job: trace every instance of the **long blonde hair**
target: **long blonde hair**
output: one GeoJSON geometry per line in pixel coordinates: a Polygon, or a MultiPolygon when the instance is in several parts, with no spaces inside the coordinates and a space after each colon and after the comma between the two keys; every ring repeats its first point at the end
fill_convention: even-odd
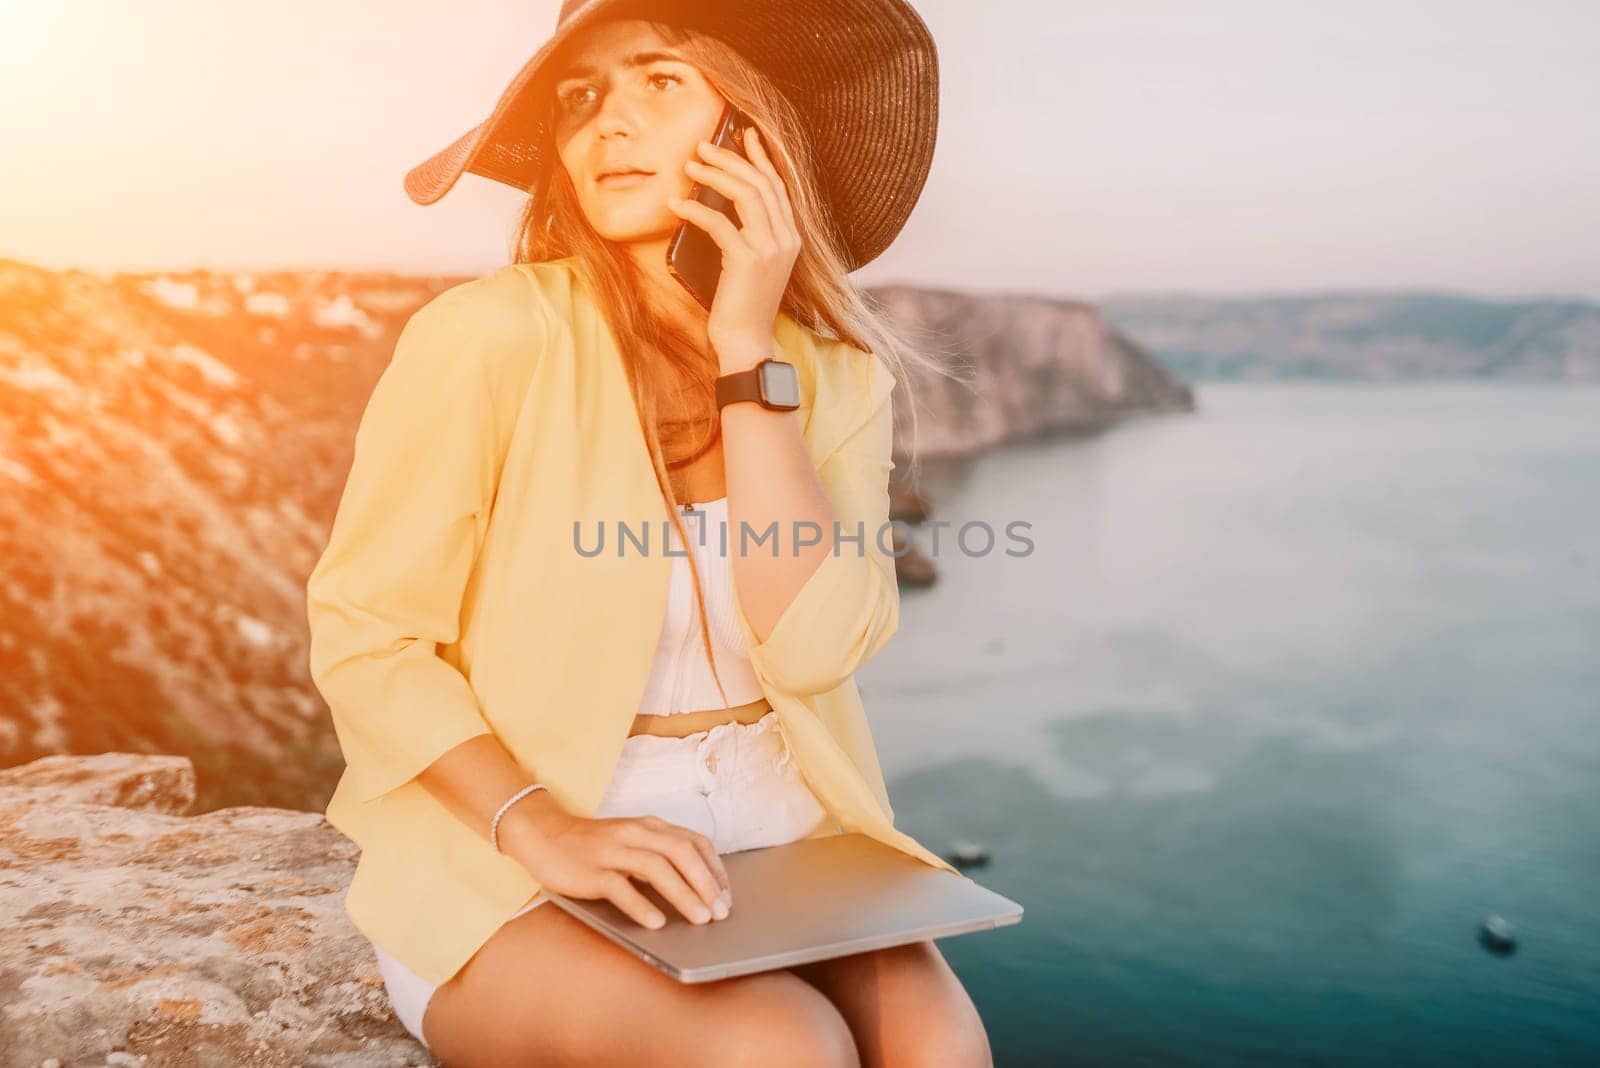
{"type": "MultiPolygon", "coordinates": [[[[908,366],[914,364],[954,378],[946,364],[927,357],[918,348],[936,348],[872,307],[850,280],[842,243],[826,208],[799,115],[766,76],[722,40],[651,20],[654,30],[700,70],[710,84],[757,126],[761,142],[787,188],[802,246],[780,305],[782,311],[817,334],[881,356],[909,398],[908,366]]],[[[539,191],[526,202],[516,225],[514,262],[525,264],[574,256],[616,338],[662,494],[683,544],[690,543],[679,516],[660,429],[660,410],[647,365],[663,361],[700,396],[693,406],[708,413],[707,442],[690,450],[693,454],[710,445],[721,429],[713,387],[719,368],[717,359],[650,305],[633,261],[591,227],[581,209],[569,175],[559,163],[554,144],[546,144],[544,157],[552,161],[539,191]]],[[[727,695],[715,667],[698,568],[692,551],[686,555],[693,573],[701,633],[723,702],[727,695]]],[[[914,404],[909,405],[911,440],[908,457],[915,474],[917,419],[914,404]]]]}

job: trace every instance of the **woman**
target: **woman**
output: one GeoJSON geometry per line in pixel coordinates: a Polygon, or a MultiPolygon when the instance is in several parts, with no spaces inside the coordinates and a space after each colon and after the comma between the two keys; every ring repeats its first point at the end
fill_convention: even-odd
{"type": "Polygon", "coordinates": [[[852,673],[894,633],[899,610],[886,529],[893,378],[875,352],[902,360],[895,335],[867,311],[844,277],[893,239],[920,191],[932,146],[936,79],[931,39],[901,0],[698,5],[692,28],[622,17],[638,5],[568,0],[553,36],[509,87],[491,119],[407,177],[413,199],[432,203],[467,169],[531,190],[516,264],[443,293],[411,318],[368,405],[329,544],[308,582],[312,675],[327,701],[348,764],[327,816],[362,848],[346,909],[374,945],[391,1003],[408,1030],[448,1064],[990,1064],[988,1042],[974,1005],[931,941],[693,986],[663,976],[547,902],[542,890],[609,900],[642,925],[668,920],[629,879],[647,883],[691,923],[717,922],[734,906],[720,854],[846,831],[864,832],[937,866],[955,870],[895,827],[852,673]],[[723,252],[723,275],[708,313],[665,271],[666,242],[681,219],[706,228],[723,252]],[[714,384],[772,357],[794,364],[801,408],[717,398],[714,384]],[[659,517],[672,549],[647,556],[578,551],[582,526],[659,517]],[[849,41],[870,43],[840,100],[799,78],[849,41]],[[706,143],[730,101],[756,123],[737,154],[706,143]],[[738,225],[685,198],[696,182],[723,191],[738,206],[738,225]],[[774,547],[738,550],[742,526],[783,531],[774,547]],[[601,179],[620,166],[649,172],[633,179],[601,179]],[[858,345],[802,323],[869,339],[858,345]]]}

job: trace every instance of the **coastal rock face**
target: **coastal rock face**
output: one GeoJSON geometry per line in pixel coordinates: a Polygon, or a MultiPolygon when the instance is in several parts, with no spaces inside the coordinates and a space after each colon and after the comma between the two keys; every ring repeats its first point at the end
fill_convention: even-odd
{"type": "MultiPolygon", "coordinates": [[[[919,458],[943,458],[970,454],[1008,442],[1054,432],[1093,429],[1132,415],[1195,409],[1193,391],[1108,324],[1095,306],[1077,301],[1032,296],[978,295],[909,286],[884,286],[867,290],[873,299],[910,333],[919,348],[952,367],[966,381],[956,381],[918,367],[908,383],[918,411],[916,447],[919,458]]],[[[910,449],[908,405],[897,397],[897,453],[910,449]]]]}
{"type": "Polygon", "coordinates": [[[88,757],[49,757],[0,772],[0,1039],[0,1065],[146,1065],[150,1068],[235,1068],[239,1066],[393,1066],[437,1063],[393,1018],[370,945],[344,916],[342,900],[354,869],[357,848],[318,814],[248,806],[186,816],[195,796],[193,768],[181,757],[111,753],[88,757]]]}
{"type": "Polygon", "coordinates": [[[1214,299],[1180,296],[1132,296],[1109,299],[1101,304],[1107,316],[1179,374],[1196,379],[1306,379],[1390,380],[1485,379],[1585,383],[1600,381],[1600,304],[1567,300],[1490,301],[1450,294],[1379,292],[1287,297],[1214,299]]]}

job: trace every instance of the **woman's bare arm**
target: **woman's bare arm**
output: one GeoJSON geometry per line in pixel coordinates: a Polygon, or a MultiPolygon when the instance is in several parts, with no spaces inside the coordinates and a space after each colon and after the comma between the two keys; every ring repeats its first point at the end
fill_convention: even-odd
{"type": "MultiPolygon", "coordinates": [[[[487,839],[494,815],[507,798],[533,781],[517,763],[496,735],[484,734],[470,738],[447,751],[419,774],[418,781],[459,819],[487,839]]],[[[499,838],[503,849],[509,851],[511,842],[536,835],[543,818],[561,809],[548,790],[539,790],[515,803],[500,820],[499,838]]]]}

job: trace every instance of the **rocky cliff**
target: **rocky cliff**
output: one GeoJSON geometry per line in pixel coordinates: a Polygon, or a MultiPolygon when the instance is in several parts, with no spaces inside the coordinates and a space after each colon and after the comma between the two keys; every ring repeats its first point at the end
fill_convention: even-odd
{"type": "Polygon", "coordinates": [[[341,764],[321,701],[307,680],[304,581],[322,547],[348,464],[353,427],[404,318],[447,280],[311,274],[101,277],[0,261],[0,767],[50,753],[116,750],[186,753],[201,769],[201,808],[246,802],[296,806],[330,791],[341,764]]]}
{"type": "MultiPolygon", "coordinates": [[[[960,380],[920,370],[908,382],[920,419],[916,444],[918,456],[932,458],[967,455],[1011,441],[1054,432],[1098,427],[1135,414],[1194,410],[1193,391],[1110,325],[1095,306],[1078,301],[1021,295],[978,295],[912,286],[885,286],[868,289],[869,296],[917,339],[919,347],[957,370],[960,380]]],[[[909,449],[907,412],[897,411],[897,452],[909,449]]]]}

